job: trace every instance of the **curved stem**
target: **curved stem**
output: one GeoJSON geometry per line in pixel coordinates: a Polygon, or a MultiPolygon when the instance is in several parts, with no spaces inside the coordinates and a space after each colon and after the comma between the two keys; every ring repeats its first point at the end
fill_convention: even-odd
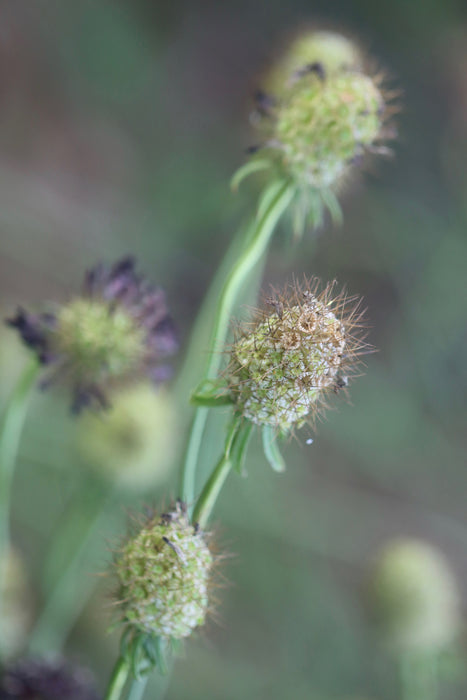
{"type": "MultiPolygon", "coordinates": [[[[221,362],[221,351],[226,338],[230,316],[238,294],[248,275],[264,254],[271,236],[280,218],[293,198],[293,191],[286,181],[279,187],[278,191],[258,218],[252,234],[244,250],[231,269],[227,277],[219,299],[208,349],[208,359],[202,380],[216,378],[221,362]]],[[[208,408],[201,407],[196,410],[188,443],[182,476],[181,489],[181,498],[190,505],[193,501],[195,488],[195,471],[202,438],[208,414],[208,408]]]]}
{"type": "Polygon", "coordinates": [[[142,700],[149,680],[149,675],[147,675],[138,680],[134,679],[131,684],[127,699],[128,700],[142,700]]]}
{"type": "Polygon", "coordinates": [[[104,700],[119,700],[124,687],[128,678],[130,668],[129,663],[124,657],[120,656],[117,661],[112,672],[112,673],[104,700]]]}
{"type": "Polygon", "coordinates": [[[399,659],[401,683],[401,695],[404,700],[437,700],[438,696],[437,661],[436,654],[419,654],[407,652],[399,659]]]}
{"type": "Polygon", "coordinates": [[[0,428],[0,619],[1,617],[1,596],[4,589],[7,556],[10,536],[10,502],[11,488],[21,435],[27,410],[29,395],[37,377],[40,366],[36,359],[25,368],[7,404],[0,428]]]}
{"type": "Polygon", "coordinates": [[[43,653],[47,651],[58,651],[80,613],[97,581],[96,577],[88,575],[83,580],[79,575],[79,565],[83,566],[83,560],[93,535],[100,526],[105,507],[114,494],[105,490],[99,485],[91,495],[86,495],[86,486],[76,496],[77,505],[71,510],[53,542],[45,567],[45,575],[50,579],[47,583],[47,596],[42,610],[29,637],[29,650],[34,653],[43,653]],[[64,554],[68,555],[63,562],[64,554]]]}
{"type": "Polygon", "coordinates": [[[235,438],[239,431],[241,423],[241,417],[236,416],[227,435],[224,451],[202,491],[195,506],[192,519],[194,523],[198,523],[201,528],[204,528],[209,518],[221,490],[232,467],[231,449],[235,438]]]}

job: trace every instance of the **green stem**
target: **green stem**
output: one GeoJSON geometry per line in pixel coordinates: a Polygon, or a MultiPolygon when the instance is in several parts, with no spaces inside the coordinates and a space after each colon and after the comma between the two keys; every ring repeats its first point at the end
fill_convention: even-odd
{"type": "Polygon", "coordinates": [[[240,429],[241,421],[241,417],[235,416],[230,429],[227,435],[224,451],[202,491],[194,508],[192,519],[194,523],[198,523],[203,530],[208,520],[216,502],[219,494],[232,467],[231,449],[234,440],[240,429]]]}
{"type": "Polygon", "coordinates": [[[130,668],[129,663],[124,657],[120,656],[117,661],[112,672],[112,673],[104,700],[119,700],[128,677],[130,668]]]}
{"type": "Polygon", "coordinates": [[[437,700],[438,696],[437,659],[435,654],[419,654],[407,652],[400,660],[401,694],[402,700],[437,700]]]}
{"type": "Polygon", "coordinates": [[[7,404],[0,428],[0,620],[1,614],[2,594],[4,590],[8,551],[10,540],[10,504],[11,488],[21,435],[26,415],[29,395],[37,377],[40,366],[35,358],[24,370],[7,404]]]}
{"type": "MultiPolygon", "coordinates": [[[[106,491],[99,485],[91,496],[86,495],[86,487],[76,496],[77,506],[73,508],[54,541],[45,566],[45,574],[49,580],[47,586],[48,593],[42,610],[29,637],[29,650],[34,653],[42,653],[53,650],[57,651],[63,644],[96,583],[96,578],[90,575],[85,576],[84,581],[79,573],[90,542],[94,533],[99,529],[106,504],[111,500],[113,494],[106,491]],[[64,561],[63,555],[67,555],[64,561]]],[[[88,570],[92,570],[92,566],[87,566],[88,570]]]]}
{"type": "MultiPolygon", "coordinates": [[[[266,249],[271,236],[279,220],[292,200],[294,193],[288,183],[284,182],[279,188],[278,191],[258,218],[252,234],[246,244],[245,248],[229,272],[220,295],[209,345],[207,349],[208,358],[204,374],[200,381],[216,378],[222,358],[221,351],[224,345],[227,334],[229,321],[237,296],[250,272],[260,260],[266,249]]],[[[196,410],[190,435],[182,474],[181,489],[181,498],[190,505],[193,501],[195,488],[195,472],[203,434],[208,414],[208,408],[200,407],[196,410]]]]}
{"type": "Polygon", "coordinates": [[[138,680],[134,679],[131,684],[127,699],[128,700],[142,700],[148,683],[149,678],[149,674],[138,680]]]}

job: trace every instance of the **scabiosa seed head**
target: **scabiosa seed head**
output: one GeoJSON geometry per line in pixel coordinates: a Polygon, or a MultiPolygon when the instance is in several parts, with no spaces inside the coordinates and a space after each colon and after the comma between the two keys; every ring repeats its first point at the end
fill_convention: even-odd
{"type": "Polygon", "coordinates": [[[268,301],[268,309],[259,312],[256,320],[239,334],[231,349],[231,361],[227,370],[233,399],[239,412],[248,420],[259,425],[269,425],[282,434],[288,433],[294,426],[299,427],[310,417],[314,418],[326,404],[328,394],[345,387],[357,357],[367,347],[357,336],[362,314],[358,309],[360,302],[341,293],[333,297],[334,284],[330,284],[320,293],[317,279],[302,285],[295,284],[292,288],[268,301]]]}
{"type": "Polygon", "coordinates": [[[377,142],[382,128],[383,97],[373,78],[356,72],[349,72],[323,77],[315,71],[305,75],[290,87],[278,105],[273,130],[271,134],[270,147],[284,171],[298,186],[320,189],[335,185],[355,160],[364,155],[367,149],[377,142]]]}
{"type": "Polygon", "coordinates": [[[118,553],[115,562],[115,572],[119,582],[118,597],[122,623],[136,633],[155,635],[164,638],[180,639],[189,636],[195,628],[204,624],[208,606],[208,587],[213,558],[203,533],[189,521],[184,504],[177,502],[175,508],[157,519],[152,519],[141,527],[136,535],[126,542],[118,553]]]}
{"type": "Polygon", "coordinates": [[[365,162],[367,153],[390,154],[385,142],[394,137],[394,131],[387,119],[395,109],[389,104],[394,94],[382,89],[382,76],[366,74],[362,67],[364,62],[358,50],[348,40],[333,34],[320,32],[312,35],[305,35],[292,44],[291,50],[272,72],[264,87],[256,93],[256,108],[251,118],[261,135],[260,142],[250,149],[252,160],[240,169],[233,181],[235,186],[245,177],[256,171],[270,171],[280,180],[288,183],[294,196],[293,211],[294,228],[296,235],[301,235],[308,221],[315,227],[322,223],[324,210],[328,209],[335,222],[341,221],[342,215],[336,195],[340,193],[357,166],[365,162]]]}
{"type": "Polygon", "coordinates": [[[399,539],[388,544],[379,555],[374,564],[369,581],[369,603],[374,620],[383,639],[393,650],[402,653],[410,651],[435,651],[445,648],[454,642],[459,630],[461,606],[459,589],[453,572],[441,553],[434,547],[424,542],[413,539],[399,539]]]}
{"type": "Polygon", "coordinates": [[[51,378],[60,377],[71,387],[73,398],[72,407],[77,412],[88,405],[106,406],[107,402],[105,393],[107,388],[145,374],[158,381],[166,377],[169,369],[161,362],[176,349],[177,343],[172,320],[167,309],[164,291],[148,283],[136,274],[134,260],[127,256],[111,266],[98,265],[87,273],[81,295],[54,311],[34,315],[22,309],[6,323],[18,330],[24,343],[34,351],[42,364],[54,368],[51,378]]]}
{"type": "Polygon", "coordinates": [[[177,442],[177,418],[173,400],[169,392],[163,388],[155,388],[146,382],[120,390],[113,395],[111,408],[104,412],[84,412],[78,419],[76,425],[75,442],[78,453],[88,467],[100,476],[126,487],[139,488],[162,483],[167,477],[175,458],[177,442]]]}
{"type": "Polygon", "coordinates": [[[0,697],[4,700],[65,700],[98,700],[98,695],[89,673],[84,669],[71,665],[62,659],[50,660],[24,659],[15,663],[1,672],[0,689],[0,697]]]}
{"type": "Polygon", "coordinates": [[[335,32],[327,31],[304,31],[295,36],[284,53],[264,79],[262,86],[266,93],[279,96],[284,88],[290,85],[306,73],[321,66],[323,73],[329,75],[341,72],[362,70],[364,60],[362,54],[358,46],[348,38],[335,32]]]}

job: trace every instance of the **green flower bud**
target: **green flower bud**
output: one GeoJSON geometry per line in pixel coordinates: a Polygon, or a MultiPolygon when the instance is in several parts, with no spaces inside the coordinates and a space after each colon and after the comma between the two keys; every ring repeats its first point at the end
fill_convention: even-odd
{"type": "Polygon", "coordinates": [[[459,630],[460,612],[460,595],[455,576],[441,553],[430,545],[414,539],[401,539],[390,543],[379,555],[373,567],[369,583],[369,602],[373,616],[384,641],[397,652],[402,653],[410,651],[424,652],[442,650],[454,641],[459,630]]]}
{"type": "Polygon", "coordinates": [[[284,435],[294,426],[300,427],[310,415],[312,419],[325,404],[326,398],[330,391],[336,392],[347,385],[349,369],[363,346],[352,333],[356,326],[358,304],[341,294],[331,299],[333,285],[329,285],[322,293],[318,294],[318,283],[315,281],[302,287],[295,286],[292,291],[269,301],[269,311],[261,311],[250,328],[239,335],[232,347],[230,365],[228,371],[232,396],[239,412],[248,420],[259,425],[269,425],[284,435]]]}
{"type": "Polygon", "coordinates": [[[164,292],[150,284],[136,273],[134,260],[127,256],[109,267],[98,265],[87,272],[81,295],[63,306],[45,313],[33,314],[20,308],[15,316],[7,321],[8,325],[18,330],[23,341],[36,355],[41,364],[52,368],[52,375],[43,383],[48,384],[52,378],[60,378],[72,388],[72,408],[76,413],[89,405],[108,406],[106,391],[117,384],[147,375],[156,382],[167,377],[167,367],[160,363],[177,348],[177,342],[172,320],[167,309],[164,292]]]}
{"type": "Polygon", "coordinates": [[[189,636],[195,628],[204,624],[208,608],[208,592],[209,578],[213,562],[213,557],[206,543],[204,535],[189,523],[184,504],[178,503],[174,510],[161,516],[158,521],[152,520],[142,526],[138,533],[122,547],[115,560],[115,570],[119,583],[118,598],[122,623],[136,633],[155,635],[164,638],[180,639],[189,636]]]}
{"type": "Polygon", "coordinates": [[[317,74],[311,73],[298,81],[287,93],[277,109],[275,127],[271,140],[282,168],[299,186],[321,189],[335,185],[344,174],[351,163],[376,142],[382,127],[383,98],[374,81],[369,77],[359,73],[347,73],[334,75],[324,80],[317,74]]]}
{"type": "Polygon", "coordinates": [[[164,482],[175,460],[176,444],[176,419],[175,408],[170,394],[165,389],[158,389],[148,384],[140,384],[134,387],[119,391],[113,395],[112,404],[108,411],[96,413],[92,412],[83,413],[79,418],[75,437],[76,448],[86,465],[105,478],[119,482],[122,486],[139,488],[164,482]]]}
{"type": "Polygon", "coordinates": [[[297,35],[290,44],[284,54],[274,66],[263,82],[263,88],[267,94],[280,96],[284,88],[296,80],[311,67],[320,65],[326,77],[338,73],[361,70],[363,65],[363,57],[358,47],[347,38],[337,33],[326,31],[308,31],[297,35]]]}

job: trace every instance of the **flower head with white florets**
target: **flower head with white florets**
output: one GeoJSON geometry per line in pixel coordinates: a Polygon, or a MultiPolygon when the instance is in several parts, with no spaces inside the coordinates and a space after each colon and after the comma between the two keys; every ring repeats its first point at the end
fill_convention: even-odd
{"type": "Polygon", "coordinates": [[[125,628],[123,638],[126,653],[139,665],[164,665],[164,654],[169,646],[191,635],[196,628],[203,626],[210,607],[210,581],[215,558],[208,545],[208,534],[190,522],[185,504],[178,500],[172,509],[158,517],[153,515],[137,524],[136,532],[126,540],[116,553],[113,570],[118,582],[116,594],[119,622],[125,628]],[[135,660],[135,655],[141,658],[135,660]]]}

